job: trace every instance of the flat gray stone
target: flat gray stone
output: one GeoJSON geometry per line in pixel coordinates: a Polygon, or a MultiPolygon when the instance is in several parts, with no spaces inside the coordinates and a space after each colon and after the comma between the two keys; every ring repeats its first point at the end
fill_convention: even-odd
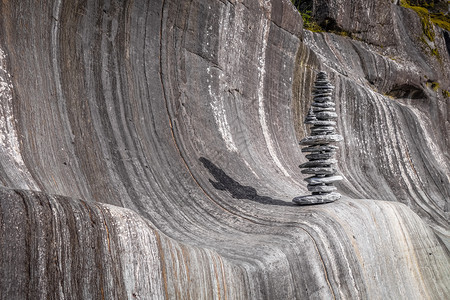
{"type": "Polygon", "coordinates": [[[319,126],[315,126],[311,127],[311,131],[320,131],[335,130],[335,127],[333,126],[325,126],[321,125],[319,126]]]}
{"type": "Polygon", "coordinates": [[[334,112],[326,111],[323,111],[319,112],[315,112],[315,115],[318,120],[325,120],[334,119],[338,117],[338,115],[334,112]]]}
{"type": "Polygon", "coordinates": [[[308,124],[313,121],[315,121],[318,119],[315,116],[315,114],[313,110],[313,108],[310,108],[306,117],[305,118],[304,124],[308,124]]]}
{"type": "Polygon", "coordinates": [[[305,181],[309,183],[308,184],[312,185],[325,184],[329,184],[334,182],[339,181],[343,179],[343,177],[339,175],[335,175],[335,176],[322,177],[318,177],[314,176],[306,178],[305,181]]]}
{"type": "Polygon", "coordinates": [[[316,80],[314,87],[312,88],[317,89],[335,89],[335,86],[332,85],[328,82],[325,83],[325,81],[321,81],[317,82],[316,80]]]}
{"type": "Polygon", "coordinates": [[[314,88],[313,93],[313,95],[317,94],[326,93],[330,93],[330,95],[333,91],[333,89],[326,87],[320,88],[321,87],[317,88],[314,88]]]}
{"type": "Polygon", "coordinates": [[[337,133],[334,129],[333,131],[328,131],[314,132],[316,131],[311,132],[311,136],[324,135],[333,135],[337,133]]]}
{"type": "Polygon", "coordinates": [[[299,142],[300,145],[314,145],[326,143],[337,142],[342,141],[343,137],[340,135],[337,134],[333,135],[318,135],[310,136],[306,137],[299,142]]]}
{"type": "Polygon", "coordinates": [[[328,82],[328,77],[327,72],[323,71],[319,71],[317,75],[317,80],[326,81],[328,82]]]}
{"type": "Polygon", "coordinates": [[[313,93],[313,101],[318,102],[323,102],[332,101],[331,97],[332,95],[332,93],[313,93]]]}
{"type": "Polygon", "coordinates": [[[315,126],[311,127],[311,132],[315,132],[326,131],[335,130],[337,129],[333,127],[335,126],[325,126],[321,125],[319,126],[315,126]]]}
{"type": "Polygon", "coordinates": [[[316,91],[317,89],[321,90],[319,89],[326,89],[333,90],[336,88],[330,84],[326,85],[322,85],[324,84],[320,85],[314,85],[313,87],[313,91],[316,91]]]}
{"type": "Polygon", "coordinates": [[[334,127],[326,126],[314,128],[311,129],[311,133],[320,134],[336,133],[336,131],[334,127]]]}
{"type": "Polygon", "coordinates": [[[337,190],[338,189],[334,186],[330,185],[308,185],[307,188],[309,191],[314,192],[332,192],[337,190]]]}
{"type": "Polygon", "coordinates": [[[329,159],[335,154],[330,152],[329,152],[327,153],[314,153],[306,155],[305,157],[310,160],[324,160],[329,159]]]}
{"type": "MultiPolygon", "coordinates": [[[[321,167],[326,167],[337,163],[337,160],[333,159],[327,159],[325,160],[319,160],[309,161],[299,165],[299,168],[304,168],[321,167]]],[[[312,173],[310,174],[314,174],[316,173],[312,173]]]]}
{"type": "Polygon", "coordinates": [[[335,87],[331,85],[330,81],[326,80],[316,80],[314,83],[314,84],[313,88],[320,87],[333,87],[333,88],[335,87]]]}
{"type": "Polygon", "coordinates": [[[338,172],[337,171],[335,168],[327,167],[312,167],[310,168],[309,168],[301,170],[301,173],[304,174],[308,174],[325,175],[332,175],[338,172]]]}
{"type": "Polygon", "coordinates": [[[335,110],[335,108],[333,107],[314,107],[311,109],[315,112],[328,111],[330,111],[334,112],[335,110]]]}
{"type": "Polygon", "coordinates": [[[314,87],[321,86],[327,86],[332,87],[334,88],[328,80],[316,80],[314,83],[314,87]]]}
{"type": "Polygon", "coordinates": [[[335,152],[336,149],[338,149],[340,148],[334,145],[328,145],[326,146],[312,146],[306,147],[301,150],[303,152],[315,152],[330,151],[335,152]]]}
{"type": "Polygon", "coordinates": [[[332,193],[320,195],[310,195],[295,197],[292,201],[297,204],[302,205],[314,204],[327,203],[333,202],[341,198],[341,194],[334,192],[333,192],[332,193]]]}
{"type": "Polygon", "coordinates": [[[328,120],[329,121],[322,120],[318,120],[316,121],[312,121],[308,124],[311,124],[321,126],[334,126],[336,125],[336,121],[332,121],[328,120]]]}
{"type": "Polygon", "coordinates": [[[334,107],[337,105],[333,102],[331,102],[331,98],[330,97],[330,101],[324,102],[313,102],[311,105],[314,107],[334,107]]]}

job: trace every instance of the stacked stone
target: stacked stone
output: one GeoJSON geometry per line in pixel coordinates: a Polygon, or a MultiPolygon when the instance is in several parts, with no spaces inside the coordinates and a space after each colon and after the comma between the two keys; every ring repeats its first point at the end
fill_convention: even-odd
{"type": "Polygon", "coordinates": [[[301,151],[309,154],[305,156],[309,161],[298,166],[303,169],[300,173],[313,175],[305,179],[308,183],[307,188],[313,195],[300,196],[293,199],[293,202],[300,204],[315,204],[332,202],[337,200],[341,197],[333,183],[342,179],[340,175],[335,175],[337,171],[334,167],[337,161],[333,157],[338,147],[330,144],[342,140],[342,136],[336,133],[335,128],[337,115],[335,111],[335,104],[332,99],[332,92],[334,88],[328,80],[326,72],[319,72],[315,81],[312,106],[309,111],[305,120],[305,124],[311,124],[311,135],[301,140],[300,145],[307,146],[301,151]]]}

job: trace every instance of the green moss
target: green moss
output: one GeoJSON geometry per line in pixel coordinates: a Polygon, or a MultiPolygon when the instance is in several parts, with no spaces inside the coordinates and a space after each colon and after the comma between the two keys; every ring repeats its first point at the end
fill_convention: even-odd
{"type": "Polygon", "coordinates": [[[318,24],[312,15],[312,2],[307,1],[303,0],[290,0],[293,4],[301,14],[303,21],[303,28],[310,31],[315,32],[328,32],[343,36],[352,38],[353,39],[357,39],[353,34],[338,27],[333,20],[326,19],[320,24],[318,24]]]}
{"type": "Polygon", "coordinates": [[[300,13],[302,17],[303,21],[303,28],[307,30],[309,30],[313,32],[322,32],[325,30],[318,25],[311,15],[312,13],[310,9],[312,9],[312,5],[306,5],[304,2],[306,1],[298,0],[291,0],[292,3],[297,9],[300,13]]]}
{"type": "Polygon", "coordinates": [[[347,37],[352,37],[351,33],[342,30],[342,31],[333,32],[336,34],[347,37]]]}
{"type": "MultiPolygon", "coordinates": [[[[401,0],[400,2],[401,6],[411,9],[416,12],[420,19],[422,24],[423,35],[421,38],[422,42],[428,47],[430,51],[430,55],[435,56],[440,62],[441,58],[437,48],[431,46],[429,42],[434,42],[435,37],[434,24],[450,32],[450,18],[442,13],[438,13],[430,14],[427,8],[434,8],[434,1],[424,3],[419,6],[415,6],[411,5],[412,0],[401,0]]],[[[417,5],[417,1],[414,2],[417,5]]]]}
{"type": "Polygon", "coordinates": [[[450,98],[450,91],[449,91],[445,89],[440,89],[440,85],[439,82],[435,81],[427,81],[426,84],[427,87],[432,89],[433,91],[438,92],[440,90],[444,98],[450,98]]]}
{"type": "Polygon", "coordinates": [[[311,16],[311,11],[307,11],[305,12],[300,12],[303,20],[303,25],[304,29],[311,30],[309,31],[316,32],[323,32],[324,30],[315,22],[311,16]]]}
{"type": "Polygon", "coordinates": [[[441,58],[439,53],[437,49],[435,48],[429,50],[431,50],[431,55],[436,56],[434,57],[438,58],[439,61],[441,61],[441,58]]]}
{"type": "Polygon", "coordinates": [[[426,86],[434,90],[435,91],[437,91],[438,90],[440,85],[439,82],[434,81],[430,81],[430,80],[426,82],[426,86]]]}
{"type": "Polygon", "coordinates": [[[431,8],[431,9],[435,7],[435,0],[400,0],[400,1],[402,5],[405,4],[413,6],[418,6],[427,8],[431,8]]]}
{"type": "MultiPolygon", "coordinates": [[[[434,8],[434,3],[433,1],[429,3],[426,2],[421,5],[412,5],[411,1],[405,0],[401,0],[400,2],[403,7],[412,9],[418,14],[421,19],[424,33],[430,41],[433,41],[435,34],[433,29],[432,24],[434,24],[450,32],[450,17],[441,12],[437,13],[430,13],[428,8],[434,8]]],[[[450,4],[450,1],[446,2],[450,4]]]]}
{"type": "Polygon", "coordinates": [[[439,88],[439,83],[437,82],[432,82],[431,84],[431,88],[435,91],[437,91],[439,88]]]}
{"type": "Polygon", "coordinates": [[[446,90],[442,90],[442,95],[443,93],[444,98],[450,98],[450,91],[446,90]]]}
{"type": "Polygon", "coordinates": [[[431,18],[429,13],[427,9],[422,7],[416,6],[411,6],[407,4],[401,6],[412,9],[413,10],[417,13],[420,18],[422,25],[423,32],[424,36],[426,36],[429,41],[434,41],[435,35],[433,24],[431,21],[431,18]]]}
{"type": "Polygon", "coordinates": [[[437,14],[432,14],[430,15],[431,19],[432,22],[438,26],[450,32],[450,17],[441,13],[435,13],[437,14]]]}

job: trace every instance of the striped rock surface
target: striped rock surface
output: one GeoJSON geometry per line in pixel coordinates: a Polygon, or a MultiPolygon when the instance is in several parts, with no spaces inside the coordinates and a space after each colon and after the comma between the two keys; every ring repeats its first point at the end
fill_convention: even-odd
{"type": "MultiPolygon", "coordinates": [[[[448,206],[449,193],[448,142],[448,110],[442,89],[450,90],[448,74],[449,57],[442,31],[435,36],[441,59],[428,55],[420,43],[420,19],[414,12],[383,0],[383,10],[395,23],[394,43],[380,47],[332,34],[303,32],[301,17],[289,1],[226,0],[45,1],[2,1],[0,5],[0,299],[302,299],[367,299],[442,299],[450,293],[448,206]],[[345,179],[337,185],[344,198],[327,205],[299,207],[289,201],[307,188],[297,164],[307,162],[297,142],[307,135],[303,120],[310,105],[313,79],[319,69],[325,69],[334,83],[338,130],[345,140],[337,151],[339,174],[345,179]],[[427,80],[439,82],[439,91],[433,90],[427,80]]],[[[379,7],[362,3],[351,11],[362,14],[379,7]]]]}

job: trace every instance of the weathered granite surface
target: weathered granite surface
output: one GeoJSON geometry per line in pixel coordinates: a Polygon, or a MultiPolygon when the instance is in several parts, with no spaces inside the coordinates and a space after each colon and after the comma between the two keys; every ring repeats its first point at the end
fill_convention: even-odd
{"type": "MultiPolygon", "coordinates": [[[[301,17],[288,0],[232,0],[71,1],[4,1],[0,3],[0,299],[161,299],[165,298],[212,299],[307,299],[311,298],[442,299],[449,294],[450,270],[448,213],[449,185],[448,101],[441,91],[450,89],[449,62],[444,35],[437,35],[435,43],[441,57],[430,56],[420,40],[419,20],[415,13],[387,1],[382,10],[392,22],[354,40],[333,34],[303,32],[301,17]],[[298,207],[289,201],[307,188],[297,164],[307,162],[297,143],[307,133],[302,121],[312,100],[310,94],[316,71],[324,68],[334,81],[338,131],[347,142],[336,151],[343,180],[338,187],[344,198],[329,205],[298,207]],[[433,91],[432,82],[439,82],[439,89],[433,91]],[[386,39],[381,48],[374,40],[386,39]]],[[[343,13],[350,15],[381,10],[375,3],[342,1],[343,13]]],[[[356,28],[369,28],[372,20],[385,20],[377,14],[372,18],[356,18],[356,28]]]]}
{"type": "MultiPolygon", "coordinates": [[[[449,155],[450,143],[448,133],[450,129],[448,99],[450,87],[450,53],[446,52],[443,30],[435,25],[435,46],[440,56],[431,55],[429,47],[424,44],[420,17],[412,10],[387,1],[372,1],[368,8],[365,1],[314,1],[316,6],[330,6],[330,19],[336,9],[347,15],[343,19],[354,19],[350,27],[340,26],[352,32],[352,28],[368,26],[377,20],[377,11],[388,14],[393,25],[381,30],[373,30],[357,36],[361,41],[338,35],[306,32],[304,43],[314,52],[318,54],[322,64],[333,70],[336,77],[332,81],[336,88],[336,111],[340,116],[338,128],[345,140],[351,139],[337,155],[340,169],[345,176],[340,188],[349,192],[354,198],[371,198],[402,202],[408,205],[433,227],[449,245],[449,223],[450,176],[449,155]],[[375,40],[377,35],[389,36],[393,43],[379,47],[369,41],[372,35],[375,40]],[[362,17],[363,13],[370,14],[374,18],[362,17]]],[[[299,86],[299,98],[309,90],[299,86]]]]}

